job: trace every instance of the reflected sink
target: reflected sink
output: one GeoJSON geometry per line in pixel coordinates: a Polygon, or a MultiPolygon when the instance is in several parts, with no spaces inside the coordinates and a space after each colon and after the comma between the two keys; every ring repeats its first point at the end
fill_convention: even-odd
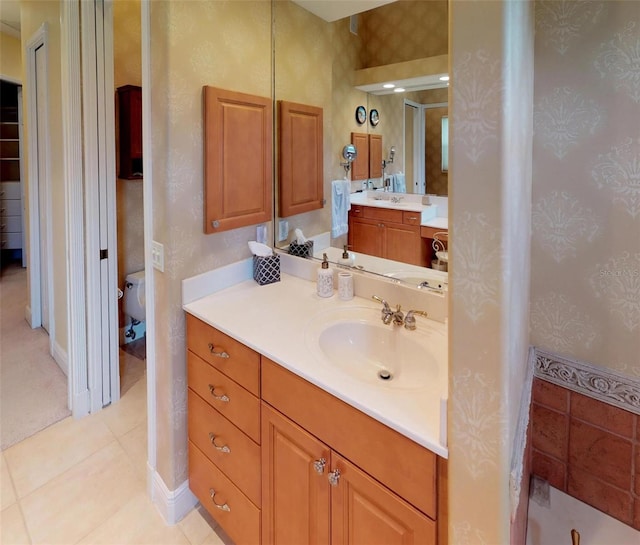
{"type": "Polygon", "coordinates": [[[443,278],[433,274],[427,274],[420,271],[408,271],[397,271],[385,273],[384,276],[401,280],[414,285],[419,285],[425,282],[431,287],[435,289],[447,289],[447,283],[443,278]]]}
{"type": "Polygon", "coordinates": [[[441,332],[436,331],[426,318],[417,317],[417,329],[413,331],[406,330],[403,326],[384,325],[380,317],[380,309],[367,307],[348,307],[334,309],[315,315],[306,326],[305,341],[321,363],[356,380],[377,386],[398,389],[419,389],[431,384],[438,385],[439,365],[446,365],[446,341],[441,332]]]}

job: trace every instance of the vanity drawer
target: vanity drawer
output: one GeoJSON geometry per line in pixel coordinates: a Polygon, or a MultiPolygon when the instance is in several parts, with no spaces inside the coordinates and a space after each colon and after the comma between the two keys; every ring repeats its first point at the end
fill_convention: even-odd
{"type": "Polygon", "coordinates": [[[190,351],[187,351],[187,360],[188,386],[209,404],[253,439],[256,443],[260,443],[260,400],[235,382],[202,359],[190,351]]]}
{"type": "Polygon", "coordinates": [[[421,221],[421,213],[419,212],[407,211],[403,211],[403,223],[407,225],[420,225],[421,221]]]}
{"type": "Polygon", "coordinates": [[[271,361],[263,357],[262,364],[262,398],[268,403],[304,428],[433,519],[436,519],[436,468],[437,456],[427,449],[271,361]]]}
{"type": "Polygon", "coordinates": [[[259,397],[260,369],[260,355],[256,352],[239,342],[187,313],[187,348],[255,395],[259,397]],[[229,358],[217,357],[213,353],[227,352],[229,358]]]}
{"type": "Polygon", "coordinates": [[[432,227],[425,226],[421,226],[420,234],[422,238],[433,239],[436,233],[438,233],[438,238],[444,241],[448,241],[448,229],[439,229],[432,227]]]}
{"type": "Polygon", "coordinates": [[[190,441],[189,446],[189,485],[191,490],[216,521],[237,544],[244,544],[251,545],[260,543],[260,510],[190,441]],[[228,510],[222,509],[223,504],[227,506],[228,510]]]}
{"type": "Polygon", "coordinates": [[[257,506],[261,506],[261,497],[260,446],[257,444],[203,400],[189,388],[188,393],[188,431],[189,439],[237,486],[257,506]],[[215,446],[212,442],[211,436],[215,437],[215,446]]]}
{"type": "Polygon", "coordinates": [[[364,217],[370,219],[390,222],[401,223],[403,222],[403,211],[394,209],[371,207],[365,207],[364,212],[364,217]]]}

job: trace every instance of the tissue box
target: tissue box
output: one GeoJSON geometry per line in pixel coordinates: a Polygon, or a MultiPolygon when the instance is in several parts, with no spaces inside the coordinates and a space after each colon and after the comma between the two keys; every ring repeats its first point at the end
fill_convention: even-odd
{"type": "Polygon", "coordinates": [[[263,257],[253,255],[253,279],[260,285],[264,285],[280,281],[280,254],[275,254],[275,255],[263,257]]]}
{"type": "Polygon", "coordinates": [[[292,242],[289,244],[288,253],[295,256],[307,258],[313,256],[313,240],[309,240],[302,244],[298,244],[297,242],[292,242]]]}

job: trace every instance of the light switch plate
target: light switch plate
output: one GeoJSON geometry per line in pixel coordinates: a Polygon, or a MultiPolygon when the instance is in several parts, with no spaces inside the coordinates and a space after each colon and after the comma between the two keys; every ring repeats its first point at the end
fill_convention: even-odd
{"type": "Polygon", "coordinates": [[[164,246],[160,243],[152,240],[152,259],[153,267],[161,272],[164,272],[164,246]]]}

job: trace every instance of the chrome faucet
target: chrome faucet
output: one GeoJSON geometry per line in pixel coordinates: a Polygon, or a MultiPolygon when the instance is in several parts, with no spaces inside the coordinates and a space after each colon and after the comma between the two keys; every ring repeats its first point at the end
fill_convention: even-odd
{"type": "Polygon", "coordinates": [[[405,328],[409,330],[416,330],[416,321],[415,316],[418,315],[426,317],[428,316],[427,312],[419,310],[411,310],[407,312],[406,317],[401,310],[401,306],[397,305],[395,310],[392,310],[388,303],[383,299],[376,295],[372,295],[373,299],[381,303],[383,306],[381,313],[381,318],[384,324],[388,325],[392,323],[399,326],[404,325],[405,328]]]}
{"type": "Polygon", "coordinates": [[[381,317],[384,324],[388,325],[393,322],[394,325],[404,325],[404,315],[401,310],[401,306],[397,305],[395,310],[392,310],[387,302],[383,299],[373,294],[372,298],[382,304],[383,308],[381,312],[381,317]]]}

